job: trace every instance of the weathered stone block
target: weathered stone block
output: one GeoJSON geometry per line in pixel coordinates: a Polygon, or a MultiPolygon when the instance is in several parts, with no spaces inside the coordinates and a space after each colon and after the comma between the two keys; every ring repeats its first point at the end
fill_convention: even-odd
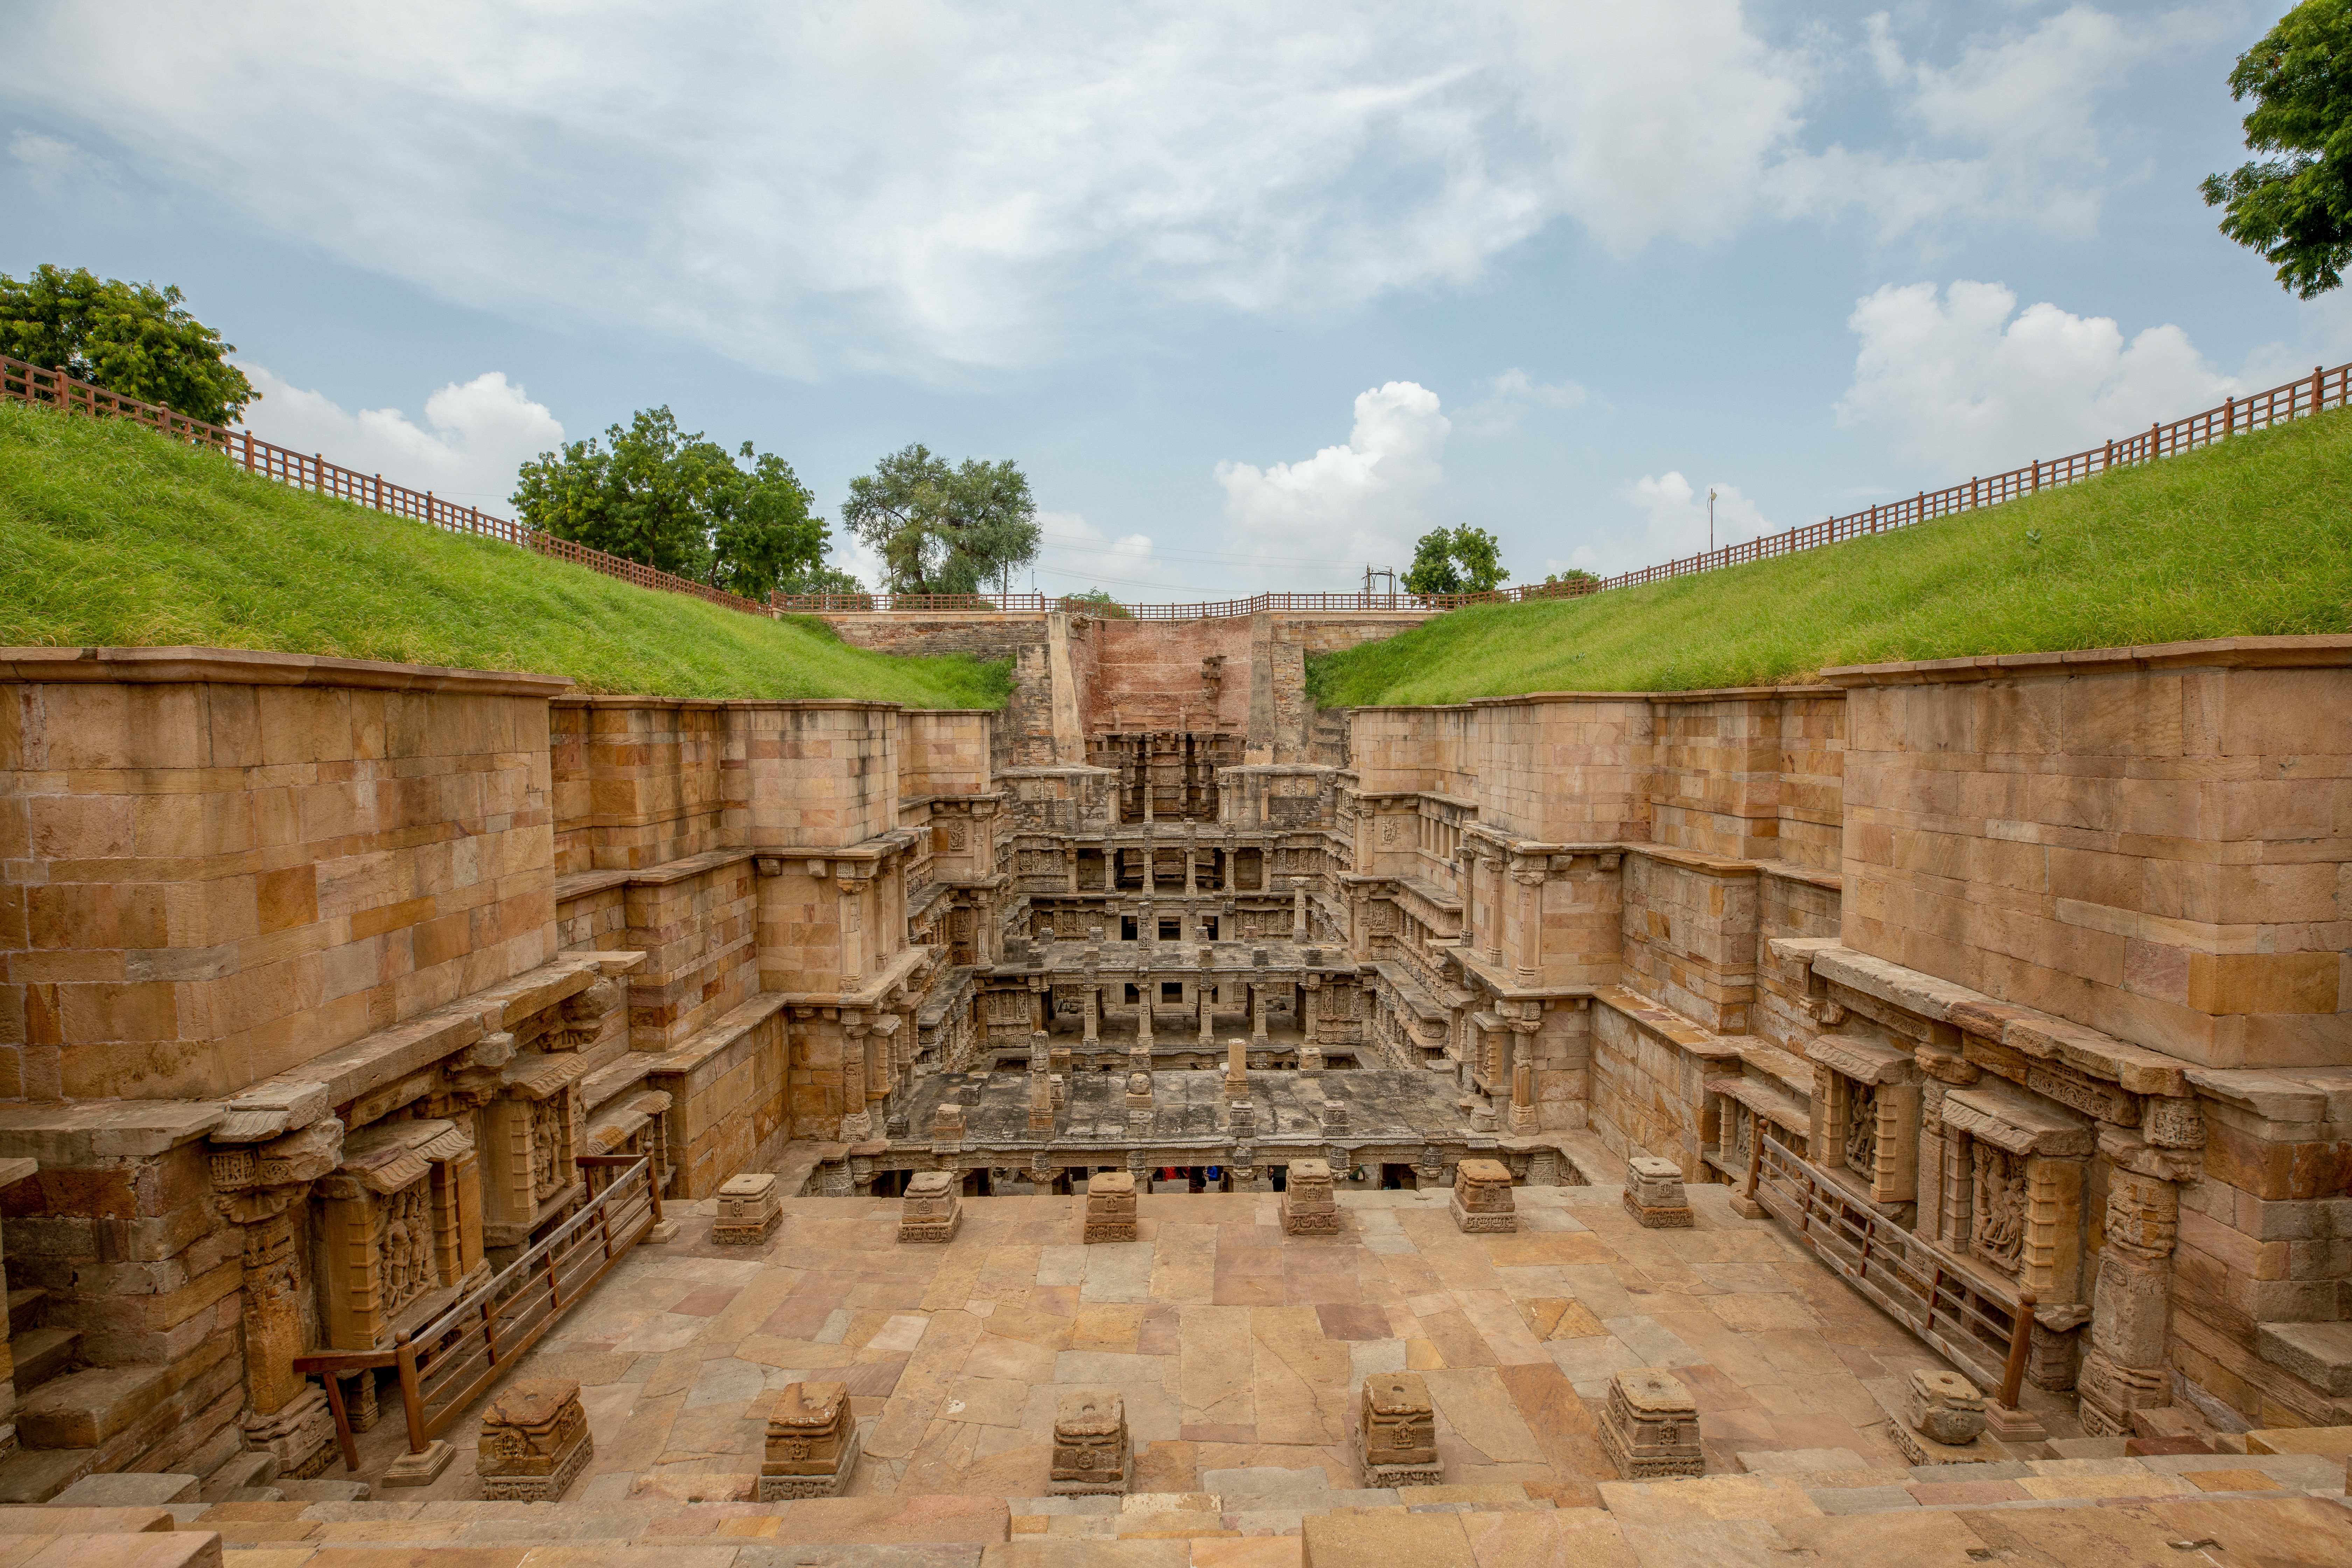
{"type": "Polygon", "coordinates": [[[1330,1164],[1323,1159],[1294,1160],[1287,1168],[1286,1188],[1278,1205],[1285,1233],[1295,1236],[1338,1235],[1340,1216],[1334,1201],[1330,1164]]]}
{"type": "Polygon", "coordinates": [[[1433,1409],[1423,1377],[1413,1373],[1378,1373],[1367,1378],[1361,1394],[1356,1436],[1359,1463],[1366,1488],[1443,1484],[1444,1473],[1434,1443],[1433,1409]]]}
{"type": "Polygon", "coordinates": [[[1669,1159],[1638,1154],[1629,1160],[1623,1199],[1626,1207],[1645,1228],[1688,1228],[1694,1225],[1694,1216],[1687,1201],[1680,1165],[1669,1159]]]}
{"type": "Polygon", "coordinates": [[[961,1195],[950,1173],[943,1172],[925,1172],[913,1174],[903,1195],[898,1237],[901,1242],[942,1243],[951,1240],[961,1224],[961,1195]]]}
{"type": "Polygon", "coordinates": [[[755,1245],[764,1241],[781,1224],[782,1214],[777,1179],[772,1173],[737,1174],[722,1184],[717,1196],[718,1211],[710,1239],[718,1244],[755,1245]]]}
{"type": "Polygon", "coordinates": [[[1127,1173],[1103,1173],[1089,1178],[1083,1238],[1086,1243],[1130,1241],[1137,1240],[1134,1177],[1127,1173]]]}
{"type": "Polygon", "coordinates": [[[861,1448],[860,1435],[845,1384],[838,1382],[789,1384],[778,1395],[767,1421],[763,1458],[757,1489],[761,1502],[841,1495],[856,1465],[861,1448]]]}
{"type": "Polygon", "coordinates": [[[1497,1162],[1486,1159],[1465,1159],[1458,1163],[1449,1207],[1459,1230],[1465,1232],[1515,1232],[1517,1226],[1508,1169],[1497,1162]]]}
{"type": "Polygon", "coordinates": [[[1129,1440],[1121,1397],[1115,1394],[1081,1391],[1062,1394],[1057,1405],[1047,1491],[1054,1495],[1118,1495],[1129,1489],[1129,1440]]]}
{"type": "Polygon", "coordinates": [[[1599,1425],[1602,1447],[1622,1478],[1631,1480],[1705,1474],[1705,1462],[1695,1402],[1687,1388],[1664,1369],[1640,1368],[1617,1371],[1599,1425]]]}
{"type": "Polygon", "coordinates": [[[1916,1368],[1908,1374],[1906,1417],[1911,1427],[1942,1444],[1956,1445],[1969,1442],[1985,1428],[1984,1399],[1967,1378],[1956,1373],[1916,1368]]]}
{"type": "Polygon", "coordinates": [[[558,1501],[593,1455],[593,1445],[575,1379],[522,1378],[509,1383],[497,1394],[483,1419],[478,1465],[484,1500],[558,1501]]]}

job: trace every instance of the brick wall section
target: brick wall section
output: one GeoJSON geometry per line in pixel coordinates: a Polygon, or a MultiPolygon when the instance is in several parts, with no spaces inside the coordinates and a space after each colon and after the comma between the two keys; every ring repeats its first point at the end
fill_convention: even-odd
{"type": "Polygon", "coordinates": [[[948,710],[902,710],[897,719],[900,798],[937,795],[971,795],[987,792],[991,786],[990,745],[994,716],[984,711],[948,710]]]}
{"type": "Polygon", "coordinates": [[[998,715],[992,734],[992,765],[997,769],[1055,763],[1047,616],[1040,612],[942,616],[844,615],[824,617],[844,641],[861,647],[909,656],[966,656],[981,661],[1013,660],[1013,691],[1005,710],[998,715]]]}
{"type": "Polygon", "coordinates": [[[2264,639],[2176,646],[2158,656],[2042,655],[1850,672],[1832,678],[1850,686],[1844,845],[1843,940],[1850,947],[2213,1068],[2317,1066],[2352,1058],[2352,709],[2342,668],[2261,668],[2264,639]]]}
{"type": "Polygon", "coordinates": [[[1624,857],[1622,928],[1625,984],[1719,1034],[1748,1034],[1755,1001],[1760,876],[1752,863],[1672,851],[1636,851],[1624,857]]]}
{"type": "Polygon", "coordinates": [[[568,682],[205,650],[131,649],[47,664],[24,650],[0,669],[0,1096],[173,1098],[225,1094],[552,959],[556,942],[546,701],[568,682]]]}
{"type": "Polygon", "coordinates": [[[557,861],[560,873],[654,866],[719,847],[725,843],[727,704],[648,698],[573,696],[550,703],[550,752],[558,828],[557,861]]]}

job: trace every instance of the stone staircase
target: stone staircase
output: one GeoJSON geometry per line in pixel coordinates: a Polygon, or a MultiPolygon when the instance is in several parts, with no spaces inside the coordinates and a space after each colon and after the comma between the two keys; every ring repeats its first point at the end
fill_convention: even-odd
{"type": "MultiPolygon", "coordinates": [[[[2352,1507],[2347,1507],[2344,1458],[2336,1452],[2108,1455],[1891,1469],[1860,1466],[1838,1449],[1749,1456],[1760,1471],[1661,1481],[1600,1483],[1597,1506],[1562,1506],[1517,1484],[1365,1489],[1333,1489],[1320,1470],[1208,1471],[1220,1491],[1098,1497],[858,1496],[778,1503],[693,1501],[660,1495],[553,1503],[192,1498],[145,1507],[0,1507],[0,1546],[13,1567],[382,1568],[388,1549],[428,1568],[440,1549],[463,1549],[462,1568],[540,1568],[558,1551],[572,1563],[680,1568],[1461,1568],[1576,1562],[1618,1568],[1675,1568],[1696,1563],[1877,1565],[1901,1557],[1929,1561],[2175,1562],[2184,1542],[2216,1548],[2216,1560],[2316,1564],[2352,1562],[2352,1507]],[[2130,1548],[2123,1556],[2082,1555],[2084,1531],[2130,1548]]],[[[118,1491],[194,1487],[192,1477],[93,1477],[118,1491]]],[[[678,1489],[684,1477],[633,1477],[632,1489],[678,1489]]],[[[716,1490],[740,1479],[713,1474],[701,1484],[716,1490]]]]}

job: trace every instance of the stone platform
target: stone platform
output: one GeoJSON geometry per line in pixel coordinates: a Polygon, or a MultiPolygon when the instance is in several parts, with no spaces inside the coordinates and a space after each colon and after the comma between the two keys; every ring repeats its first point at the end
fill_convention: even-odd
{"type": "MultiPolygon", "coordinates": [[[[1320,1476],[1335,1489],[1358,1486],[1352,1431],[1363,1377],[1410,1369],[1426,1380],[1446,1480],[1456,1485],[1521,1485],[1564,1506],[1588,1505],[1613,1474],[1595,1419],[1617,1369],[1666,1367],[1693,1392],[1710,1473],[1736,1470],[1739,1453],[1845,1448],[1874,1466],[1900,1467],[1878,1395],[1940,1360],[1786,1239],[1773,1222],[1735,1218],[1722,1187],[1692,1188],[1693,1229],[1644,1230],[1606,1185],[1515,1189],[1519,1233],[1467,1236],[1455,1229],[1446,1193],[1342,1191],[1340,1237],[1285,1237],[1276,1194],[1139,1195],[1137,1242],[1081,1244],[1082,1197],[966,1198],[961,1232],[944,1246],[898,1247],[898,1200],[788,1198],[778,1231],[758,1248],[710,1244],[711,1205],[677,1205],[679,1240],[634,1254],[518,1365],[520,1375],[576,1379],[595,1441],[572,1500],[751,1497],[772,1394],[794,1381],[842,1381],[863,1428],[864,1455],[845,1493],[1044,1497],[1056,1400],[1076,1388],[1119,1394],[1133,1437],[1133,1492],[1193,1492],[1209,1473],[1255,1468],[1320,1476]]],[[[469,1423],[453,1431],[458,1459],[418,1500],[478,1497],[469,1423]]],[[[367,1480],[402,1449],[395,1414],[361,1439],[367,1480]]],[[[2044,1413],[2055,1436],[2076,1434],[2053,1399],[2044,1413]]]]}

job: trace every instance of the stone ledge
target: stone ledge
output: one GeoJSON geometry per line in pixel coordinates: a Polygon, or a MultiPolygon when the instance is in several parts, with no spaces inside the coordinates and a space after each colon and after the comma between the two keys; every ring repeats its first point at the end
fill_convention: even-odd
{"type": "Polygon", "coordinates": [[[0,1106],[0,1157],[29,1159],[43,1167],[88,1168],[111,1159],[152,1157],[204,1135],[226,1115],[222,1105],[189,1100],[19,1102],[0,1106]]]}
{"type": "Polygon", "coordinates": [[[195,683],[352,688],[490,696],[559,697],[576,684],[569,678],[515,672],[494,672],[272,652],[184,646],[150,647],[0,647],[0,679],[46,682],[195,683]]]}
{"type": "Polygon", "coordinates": [[[2352,636],[2332,635],[2233,637],[2083,650],[1990,656],[1833,668],[1822,672],[1822,680],[1832,689],[1977,681],[2021,676],[2092,674],[2180,668],[2284,668],[2352,667],[2352,636]]]}
{"type": "Polygon", "coordinates": [[[554,886],[554,900],[559,906],[613,888],[634,886],[667,886],[751,858],[763,852],[746,848],[709,851],[647,868],[592,870],[557,878],[554,886]]]}

